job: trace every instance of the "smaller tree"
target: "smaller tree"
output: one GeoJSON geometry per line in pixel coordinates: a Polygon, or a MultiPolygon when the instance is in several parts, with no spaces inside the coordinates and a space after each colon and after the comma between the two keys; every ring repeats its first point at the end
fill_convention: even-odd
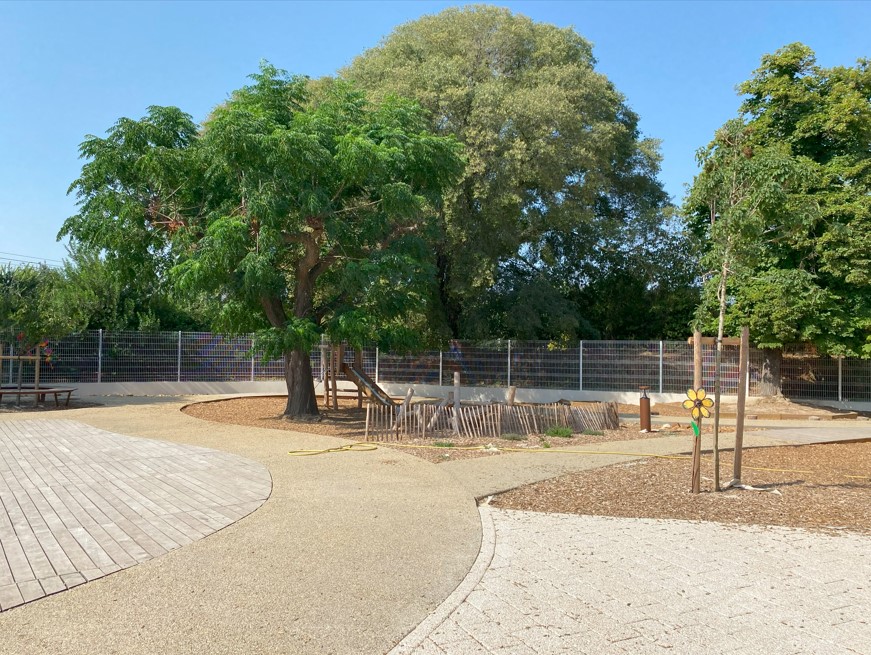
{"type": "Polygon", "coordinates": [[[120,261],[157,261],[153,269],[167,268],[177,289],[193,294],[208,293],[220,304],[214,328],[230,334],[254,330],[267,354],[283,356],[288,394],[286,416],[318,418],[309,354],[321,332],[360,347],[365,340],[386,345],[412,343],[424,334],[426,301],[434,270],[424,239],[444,190],[462,173],[463,163],[456,140],[429,134],[421,108],[411,102],[391,97],[374,106],[345,82],[321,84],[313,93],[307,80],[263,63],[252,84],[235,91],[198,129],[187,115],[174,108],[153,107],[142,121],[120,120],[105,139],[90,137],[81,148],[88,161],[73,186],[79,197],[80,213],[67,221],[63,231],[91,250],[103,250],[120,261]]]}
{"type": "Polygon", "coordinates": [[[704,301],[699,316],[702,323],[714,305],[718,335],[722,339],[728,310],[733,328],[749,320],[763,346],[774,342],[778,345],[795,336],[796,324],[793,320],[799,314],[817,311],[821,308],[808,303],[808,297],[794,298],[794,284],[797,279],[808,279],[809,275],[798,270],[782,268],[782,260],[778,255],[801,239],[817,216],[817,205],[804,192],[814,179],[814,168],[808,159],[794,156],[787,145],[760,146],[752,141],[753,129],[738,118],[728,122],[716,133],[714,141],[697,154],[702,171],[695,180],[687,200],[686,208],[697,229],[705,229],[709,246],[701,261],[707,271],[704,301]],[[755,312],[751,318],[746,302],[755,296],[769,303],[790,302],[792,309],[788,317],[783,313],[755,312]],[[743,293],[747,287],[755,288],[756,294],[743,293]]]}

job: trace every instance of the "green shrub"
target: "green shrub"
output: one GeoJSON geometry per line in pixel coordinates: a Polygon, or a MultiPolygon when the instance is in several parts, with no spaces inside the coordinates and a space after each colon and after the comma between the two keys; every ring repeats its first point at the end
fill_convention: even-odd
{"type": "Polygon", "coordinates": [[[444,448],[452,448],[456,445],[452,442],[448,441],[436,441],[433,445],[437,447],[444,448]]]}
{"type": "Polygon", "coordinates": [[[565,427],[555,426],[548,429],[545,434],[550,437],[567,438],[571,438],[573,434],[571,428],[565,427]]]}
{"type": "Polygon", "coordinates": [[[588,429],[584,429],[582,433],[583,435],[594,436],[604,436],[604,432],[599,430],[588,429]]]}
{"type": "Polygon", "coordinates": [[[527,437],[523,435],[512,433],[504,433],[501,438],[511,441],[522,441],[527,439],[527,437]]]}

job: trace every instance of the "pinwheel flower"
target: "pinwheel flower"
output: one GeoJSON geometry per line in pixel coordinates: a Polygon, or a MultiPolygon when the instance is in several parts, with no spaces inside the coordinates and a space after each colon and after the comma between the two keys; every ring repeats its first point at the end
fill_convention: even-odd
{"type": "Polygon", "coordinates": [[[687,394],[687,400],[683,401],[683,407],[691,411],[692,418],[697,421],[702,417],[706,418],[710,417],[710,409],[714,404],[713,400],[707,397],[704,388],[697,389],[699,390],[688,389],[687,394]]]}

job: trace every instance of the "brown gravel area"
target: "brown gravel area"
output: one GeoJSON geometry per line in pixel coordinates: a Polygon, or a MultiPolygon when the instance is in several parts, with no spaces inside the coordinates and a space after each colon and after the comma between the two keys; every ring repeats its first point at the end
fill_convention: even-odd
{"type": "MultiPolygon", "coordinates": [[[[712,492],[712,462],[706,457],[702,470],[702,494],[694,495],[689,492],[691,463],[689,459],[648,459],[567,475],[507,492],[494,499],[493,504],[499,507],[524,510],[624,517],[664,518],[797,527],[834,530],[842,528],[871,534],[871,443],[851,443],[751,449],[745,449],[743,479],[744,484],[775,489],[778,493],[732,489],[721,493],[712,492]]],[[[731,480],[732,452],[723,452],[721,459],[721,484],[731,480]]]]}
{"type": "Polygon", "coordinates": [[[272,429],[278,429],[359,440],[363,439],[365,427],[365,409],[358,409],[356,399],[339,399],[339,410],[320,408],[322,417],[321,422],[294,421],[283,418],[282,414],[286,405],[286,397],[278,396],[269,397],[243,397],[197,403],[185,406],[182,411],[187,414],[203,420],[272,429]]]}

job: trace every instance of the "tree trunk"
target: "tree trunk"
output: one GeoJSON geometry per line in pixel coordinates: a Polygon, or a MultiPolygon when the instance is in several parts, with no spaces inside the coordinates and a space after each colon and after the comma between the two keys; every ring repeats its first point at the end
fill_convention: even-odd
{"type": "Polygon", "coordinates": [[[782,358],[782,349],[766,349],[762,350],[763,360],[759,388],[760,395],[764,397],[777,397],[781,395],[781,389],[782,374],[781,370],[782,358]]]}
{"type": "Polygon", "coordinates": [[[300,350],[294,350],[284,353],[285,374],[288,396],[287,403],[284,416],[306,420],[315,421],[320,420],[310,360],[308,351],[300,350]]]}

